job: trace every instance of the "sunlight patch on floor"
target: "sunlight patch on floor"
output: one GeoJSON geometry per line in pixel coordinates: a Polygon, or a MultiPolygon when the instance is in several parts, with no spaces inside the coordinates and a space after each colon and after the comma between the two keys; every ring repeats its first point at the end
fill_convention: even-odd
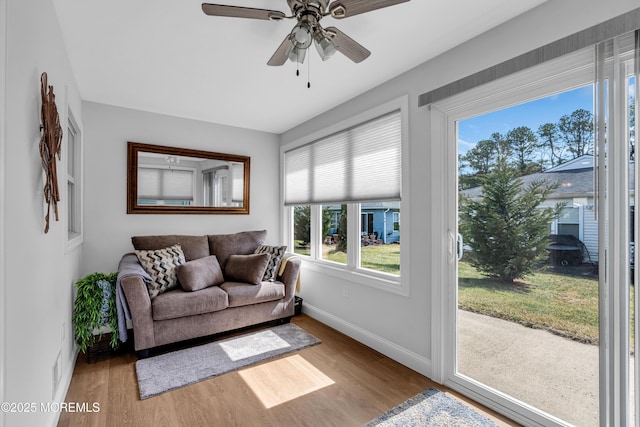
{"type": "Polygon", "coordinates": [[[236,338],[220,343],[220,347],[224,350],[232,361],[236,361],[272,351],[290,347],[289,343],[270,330],[265,331],[236,338]]]}
{"type": "Polygon", "coordinates": [[[297,354],[257,366],[239,371],[239,374],[244,380],[264,406],[268,409],[329,386],[336,383],[312,365],[301,356],[297,354]]]}

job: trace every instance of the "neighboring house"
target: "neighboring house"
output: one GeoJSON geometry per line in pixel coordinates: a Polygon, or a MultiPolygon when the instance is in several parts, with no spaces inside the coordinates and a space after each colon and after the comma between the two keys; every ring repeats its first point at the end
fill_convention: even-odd
{"type": "MultiPolygon", "coordinates": [[[[598,262],[598,224],[594,216],[594,182],[593,155],[584,155],[560,165],[539,173],[523,176],[522,179],[525,186],[534,181],[544,180],[550,183],[558,183],[558,187],[542,205],[544,207],[550,207],[558,203],[566,203],[559,218],[551,223],[551,233],[575,236],[583,242],[588,252],[585,261],[598,262]]],[[[476,187],[460,192],[472,198],[481,198],[482,187],[476,187]]],[[[631,215],[634,211],[633,200],[633,190],[631,186],[630,193],[631,215]]],[[[633,186],[634,168],[630,167],[630,182],[633,186]]]]}
{"type": "MultiPolygon", "coordinates": [[[[384,244],[395,243],[400,243],[400,211],[399,202],[372,202],[370,203],[362,203],[361,208],[361,236],[367,236],[376,235],[378,240],[382,240],[384,244]]],[[[339,221],[340,209],[340,205],[331,205],[326,208],[331,211],[333,215],[329,233],[330,236],[337,232],[339,221]]]]}

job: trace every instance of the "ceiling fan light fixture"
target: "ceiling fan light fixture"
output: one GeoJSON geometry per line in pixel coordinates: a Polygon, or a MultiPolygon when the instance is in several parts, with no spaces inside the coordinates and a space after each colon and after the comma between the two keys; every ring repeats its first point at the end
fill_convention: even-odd
{"type": "Polygon", "coordinates": [[[313,39],[311,29],[307,22],[301,22],[292,29],[291,36],[291,41],[294,46],[299,49],[304,49],[308,48],[311,44],[313,39]]]}
{"type": "Polygon", "coordinates": [[[292,44],[290,49],[288,50],[287,55],[290,61],[292,62],[301,64],[304,63],[305,58],[306,54],[306,48],[299,48],[295,46],[292,44]]]}
{"type": "Polygon", "coordinates": [[[331,39],[325,34],[320,31],[316,31],[314,38],[316,48],[319,55],[324,62],[334,55],[337,50],[336,46],[331,39]]]}
{"type": "Polygon", "coordinates": [[[324,62],[339,51],[355,63],[359,63],[370,56],[371,52],[350,37],[334,27],[321,28],[320,22],[323,17],[330,16],[334,18],[341,19],[407,2],[411,0],[286,0],[292,15],[286,15],[283,11],[258,8],[216,4],[202,3],[202,9],[205,14],[210,16],[231,17],[278,21],[285,19],[296,19],[297,23],[292,30],[284,39],[266,64],[270,66],[282,66],[288,59],[299,64],[304,62],[306,51],[313,42],[320,56],[324,62]]]}

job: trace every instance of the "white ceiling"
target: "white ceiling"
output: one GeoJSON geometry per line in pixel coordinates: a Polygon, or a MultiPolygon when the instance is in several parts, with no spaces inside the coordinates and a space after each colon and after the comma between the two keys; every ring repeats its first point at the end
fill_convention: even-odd
{"type": "MultiPolygon", "coordinates": [[[[294,20],[270,21],[206,16],[201,9],[202,0],[111,0],[106,2],[82,0],[53,0],[82,99],[89,101],[276,133],[281,133],[418,65],[542,3],[547,0],[475,0],[439,1],[416,0],[341,20],[325,17],[322,21],[323,26],[335,26],[370,50],[372,55],[361,64],[355,64],[339,53],[324,63],[311,48],[298,78],[295,64],[288,62],[282,67],[266,66],[267,61],[294,25],[294,20]],[[309,58],[311,89],[306,86],[309,58]]],[[[221,4],[280,10],[290,15],[285,0],[213,0],[221,4]]]]}

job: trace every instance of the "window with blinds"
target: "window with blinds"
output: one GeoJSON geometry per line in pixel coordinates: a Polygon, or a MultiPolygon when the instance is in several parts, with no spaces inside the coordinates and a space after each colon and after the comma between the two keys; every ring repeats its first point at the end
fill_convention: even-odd
{"type": "Polygon", "coordinates": [[[146,167],[138,169],[138,199],[143,200],[170,201],[194,201],[194,196],[193,186],[194,180],[194,171],[192,170],[170,168],[149,168],[146,167]]]}
{"type": "MultiPolygon", "coordinates": [[[[289,207],[291,231],[287,238],[296,253],[306,256],[318,268],[330,267],[332,272],[339,275],[345,270],[345,280],[354,280],[364,285],[408,296],[408,281],[401,277],[401,266],[406,269],[407,259],[401,260],[399,214],[405,201],[401,201],[402,188],[403,137],[406,133],[406,98],[399,98],[330,127],[322,133],[305,138],[305,143],[284,148],[282,173],[284,189],[283,202],[289,207]],[[359,272],[356,277],[351,274],[355,271],[359,272]]],[[[402,239],[406,244],[408,236],[402,239]]]]}
{"type": "Polygon", "coordinates": [[[296,148],[284,152],[284,173],[285,195],[284,200],[286,205],[322,204],[343,202],[398,201],[401,197],[401,144],[401,111],[397,110],[296,148]]]}

